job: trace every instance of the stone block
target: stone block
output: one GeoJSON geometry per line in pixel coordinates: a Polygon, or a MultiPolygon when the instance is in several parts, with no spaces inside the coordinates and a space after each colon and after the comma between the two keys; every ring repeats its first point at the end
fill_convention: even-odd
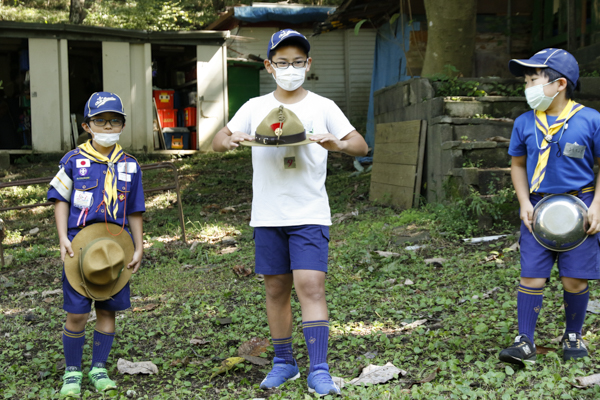
{"type": "Polygon", "coordinates": [[[492,110],[490,113],[493,117],[498,118],[509,118],[514,119],[518,116],[529,110],[529,108],[526,101],[518,102],[509,101],[511,102],[494,102],[493,105],[492,110]]]}
{"type": "Polygon", "coordinates": [[[453,125],[453,139],[456,140],[484,141],[495,136],[501,136],[509,139],[512,131],[512,123],[504,124],[493,124],[462,125],[453,125]]]}
{"type": "Polygon", "coordinates": [[[435,135],[439,137],[441,143],[447,142],[452,140],[453,130],[452,125],[446,124],[433,124],[428,126],[428,131],[427,133],[428,137],[435,135]]]}
{"type": "Polygon", "coordinates": [[[471,117],[476,114],[484,114],[484,103],[479,102],[475,101],[445,101],[444,105],[445,115],[452,117],[460,117],[464,118],[471,117]]]}
{"type": "Polygon", "coordinates": [[[4,152],[0,151],[0,170],[8,170],[10,166],[10,155],[8,152],[4,152]]]}
{"type": "Polygon", "coordinates": [[[463,161],[463,166],[469,167],[488,168],[497,168],[508,167],[511,158],[508,154],[506,147],[497,147],[495,148],[489,148],[468,150],[464,150],[463,155],[464,163],[463,161]]]}

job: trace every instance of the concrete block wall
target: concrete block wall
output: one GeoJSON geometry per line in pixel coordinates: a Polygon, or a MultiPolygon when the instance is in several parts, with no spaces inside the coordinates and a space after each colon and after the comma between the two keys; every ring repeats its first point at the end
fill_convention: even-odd
{"type": "MultiPolygon", "coordinates": [[[[483,194],[489,193],[490,181],[499,188],[506,184],[509,177],[508,141],[500,141],[510,139],[514,118],[528,110],[524,97],[504,97],[498,96],[476,97],[455,97],[449,98],[435,97],[435,86],[428,79],[418,78],[402,82],[375,92],[375,124],[381,123],[414,120],[424,120],[428,121],[427,141],[425,155],[423,185],[421,192],[429,202],[441,201],[450,196],[467,194],[471,186],[483,194]],[[476,114],[485,118],[473,118],[476,114]]],[[[491,80],[506,85],[522,85],[522,81],[514,80],[491,80]]]]}

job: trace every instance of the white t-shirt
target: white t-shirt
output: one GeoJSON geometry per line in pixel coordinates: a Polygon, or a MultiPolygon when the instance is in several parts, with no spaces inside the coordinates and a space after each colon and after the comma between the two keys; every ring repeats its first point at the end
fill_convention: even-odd
{"type": "MultiPolygon", "coordinates": [[[[313,143],[306,145],[282,147],[270,146],[260,146],[252,147],[253,183],[253,197],[250,227],[274,227],[304,225],[331,225],[330,209],[325,184],[327,165],[327,151],[318,144],[313,143]]],[[[307,134],[315,134],[330,133],[341,139],[354,130],[347,118],[333,101],[308,91],[307,96],[299,102],[292,104],[284,104],[276,100],[273,93],[251,99],[242,106],[227,125],[231,132],[238,131],[254,135],[257,127],[270,111],[282,105],[296,114],[302,122],[307,134]]]]}

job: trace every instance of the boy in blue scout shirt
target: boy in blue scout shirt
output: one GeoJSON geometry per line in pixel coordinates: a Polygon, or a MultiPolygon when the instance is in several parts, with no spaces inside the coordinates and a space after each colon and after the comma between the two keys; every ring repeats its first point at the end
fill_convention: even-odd
{"type": "MultiPolygon", "coordinates": [[[[125,153],[117,142],[125,124],[125,114],[121,100],[115,93],[97,92],[92,95],[85,106],[83,127],[93,138],[66,154],[61,160],[58,171],[47,194],[48,200],[55,202],[55,217],[60,243],[61,258],[64,263],[63,278],[64,310],[68,313],[63,332],[63,342],[66,365],[61,396],[79,396],[82,377],[81,366],[83,347],[85,340],[85,325],[94,299],[97,319],[94,333],[92,367],[87,376],[98,392],[116,388],[116,384],[108,377],[105,366],[115,335],[115,312],[130,308],[130,294],[128,278],[122,279],[139,269],[143,253],[142,226],[142,214],[145,208],[140,166],[133,157],[125,153]],[[98,261],[98,254],[91,257],[79,253],[86,250],[88,243],[74,243],[82,240],[85,232],[85,242],[92,242],[95,237],[107,239],[110,245],[102,250],[112,249],[112,256],[129,245],[131,250],[121,267],[116,266],[115,272],[106,277],[107,285],[93,285],[92,278],[88,281],[81,264],[87,265],[98,261]],[[116,293],[110,289],[115,287],[118,279],[122,288],[116,293]],[[95,295],[90,288],[96,288],[103,296],[95,295]],[[128,223],[131,233],[125,228],[128,223]],[[88,232],[94,232],[90,238],[88,232]]],[[[95,265],[100,274],[106,265],[95,265]]]]}
{"type": "Polygon", "coordinates": [[[534,344],[534,332],[543,299],[543,289],[556,260],[564,289],[564,302],[566,321],[565,331],[562,341],[564,361],[588,356],[588,352],[582,339],[582,330],[589,298],[588,279],[600,279],[600,248],[597,234],[600,229],[600,182],[594,182],[594,161],[600,164],[600,113],[576,103],[572,100],[573,91],[578,83],[579,69],[575,58],[565,50],[549,48],[537,53],[529,59],[519,60],[514,59],[509,62],[509,69],[515,76],[524,76],[526,84],[525,96],[532,110],[516,118],[511,138],[509,153],[512,157],[511,170],[512,179],[520,205],[521,229],[521,281],[518,289],[517,302],[519,334],[512,345],[500,352],[499,357],[502,361],[519,365],[536,362],[536,348],[534,344]],[[573,192],[588,206],[589,238],[579,246],[567,252],[555,252],[547,249],[538,243],[532,235],[533,208],[544,195],[573,192]]]}
{"type": "Polygon", "coordinates": [[[328,313],[325,297],[325,279],[327,271],[330,213],[325,184],[328,151],[340,151],[353,156],[366,155],[368,148],[362,136],[357,132],[334,102],[304,89],[302,85],[313,60],[309,56],[310,44],[302,34],[290,29],[285,29],[274,34],[269,42],[265,67],[278,84],[273,93],[249,100],[236,114],[229,123],[216,134],[212,144],[215,151],[227,151],[242,145],[252,146],[253,182],[253,195],[251,225],[254,229],[256,273],[263,274],[265,279],[267,317],[275,353],[273,368],[259,386],[263,389],[270,389],[301,376],[292,351],[292,334],[293,320],[290,301],[292,286],[296,289],[302,312],[302,325],[310,363],[307,380],[309,391],[321,395],[341,393],[332,379],[327,362],[329,328],[328,313]]]}

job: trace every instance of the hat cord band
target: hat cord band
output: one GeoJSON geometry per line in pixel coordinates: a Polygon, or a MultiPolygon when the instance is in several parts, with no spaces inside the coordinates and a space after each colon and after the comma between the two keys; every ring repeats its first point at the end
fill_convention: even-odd
{"type": "Polygon", "coordinates": [[[300,142],[306,139],[306,132],[304,131],[297,134],[276,137],[274,136],[269,136],[261,135],[257,133],[255,135],[255,141],[261,143],[265,145],[273,145],[292,144],[300,142]]]}

